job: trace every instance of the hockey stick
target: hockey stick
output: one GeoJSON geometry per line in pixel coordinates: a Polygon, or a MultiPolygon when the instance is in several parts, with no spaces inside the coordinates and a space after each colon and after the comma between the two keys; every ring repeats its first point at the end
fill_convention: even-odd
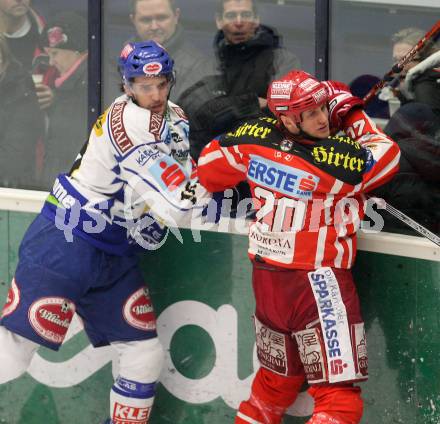
{"type": "Polygon", "coordinates": [[[401,72],[406,64],[410,62],[413,57],[425,47],[430,40],[435,38],[440,31],[440,19],[413,47],[400,61],[393,65],[390,71],[385,74],[382,80],[373,86],[367,94],[363,97],[364,102],[367,103],[372,100],[383,87],[391,80],[393,75],[401,72]]]}
{"type": "Polygon", "coordinates": [[[389,204],[382,198],[372,197],[370,199],[376,202],[381,209],[385,209],[389,213],[408,226],[413,229],[420,234],[434,243],[438,246],[440,246],[440,237],[435,234],[411,218],[399,210],[395,208],[389,204]]]}

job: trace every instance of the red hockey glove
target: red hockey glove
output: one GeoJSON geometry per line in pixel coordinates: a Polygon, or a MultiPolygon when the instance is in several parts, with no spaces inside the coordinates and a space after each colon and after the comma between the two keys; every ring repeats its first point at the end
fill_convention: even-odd
{"type": "Polygon", "coordinates": [[[325,81],[324,83],[327,87],[329,94],[328,103],[330,128],[335,131],[342,129],[343,120],[352,109],[359,108],[364,106],[363,100],[353,95],[347,85],[341,82],[335,81],[325,81]]]}

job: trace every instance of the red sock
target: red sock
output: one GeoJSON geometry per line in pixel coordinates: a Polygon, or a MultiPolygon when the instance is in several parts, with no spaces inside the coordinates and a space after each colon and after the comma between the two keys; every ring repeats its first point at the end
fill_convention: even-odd
{"type": "Polygon", "coordinates": [[[237,415],[236,424],[252,423],[257,424],[276,424],[280,423],[285,411],[295,400],[304,381],[304,376],[281,376],[264,368],[260,368],[255,377],[252,386],[252,390],[250,399],[241,403],[237,415]]]}
{"type": "MultiPolygon", "coordinates": [[[[308,392],[315,399],[315,405],[312,418],[319,413],[323,413],[338,420],[335,424],[358,424],[361,419],[363,411],[363,402],[361,396],[361,389],[352,385],[333,384],[331,385],[315,385],[309,388],[308,392]]],[[[326,423],[332,424],[332,421],[322,421],[326,423]]],[[[308,421],[312,424],[315,421],[308,421]]]]}

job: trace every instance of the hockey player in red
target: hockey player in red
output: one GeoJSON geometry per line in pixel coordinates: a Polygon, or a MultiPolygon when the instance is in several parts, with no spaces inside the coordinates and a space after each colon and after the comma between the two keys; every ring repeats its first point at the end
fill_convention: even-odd
{"type": "Polygon", "coordinates": [[[230,132],[209,143],[202,152],[198,167],[200,182],[211,192],[221,191],[246,179],[250,184],[257,215],[249,230],[249,256],[253,263],[253,287],[256,300],[255,326],[258,359],[261,365],[254,379],[250,398],[240,404],[235,423],[273,424],[280,423],[287,407],[293,403],[304,381],[308,381],[315,404],[313,414],[307,424],[355,424],[360,422],[363,409],[360,388],[353,383],[367,379],[367,357],[364,327],[357,293],[350,270],[356,255],[356,232],[365,213],[366,203],[365,193],[389,180],[398,169],[399,147],[375,126],[363,110],[361,99],[354,97],[344,84],[331,81],[321,82],[303,71],[292,71],[269,86],[267,97],[269,107],[277,119],[262,117],[246,121],[230,132]],[[342,129],[347,136],[330,136],[342,129]]]}

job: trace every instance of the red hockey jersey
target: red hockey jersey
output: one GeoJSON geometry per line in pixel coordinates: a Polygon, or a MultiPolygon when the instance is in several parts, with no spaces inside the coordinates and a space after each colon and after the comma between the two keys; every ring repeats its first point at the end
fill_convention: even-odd
{"type": "Polygon", "coordinates": [[[210,142],[204,149],[200,157],[198,170],[200,182],[210,191],[217,192],[233,186],[243,180],[247,180],[251,189],[257,219],[249,227],[249,256],[280,267],[300,269],[314,269],[324,266],[340,268],[350,268],[354,262],[356,251],[356,233],[365,214],[366,200],[364,193],[386,182],[397,172],[400,154],[397,144],[380,131],[362,110],[353,110],[345,120],[344,129],[351,137],[338,135],[317,141],[299,140],[280,131],[275,120],[268,117],[248,120],[226,134],[210,142]]]}

